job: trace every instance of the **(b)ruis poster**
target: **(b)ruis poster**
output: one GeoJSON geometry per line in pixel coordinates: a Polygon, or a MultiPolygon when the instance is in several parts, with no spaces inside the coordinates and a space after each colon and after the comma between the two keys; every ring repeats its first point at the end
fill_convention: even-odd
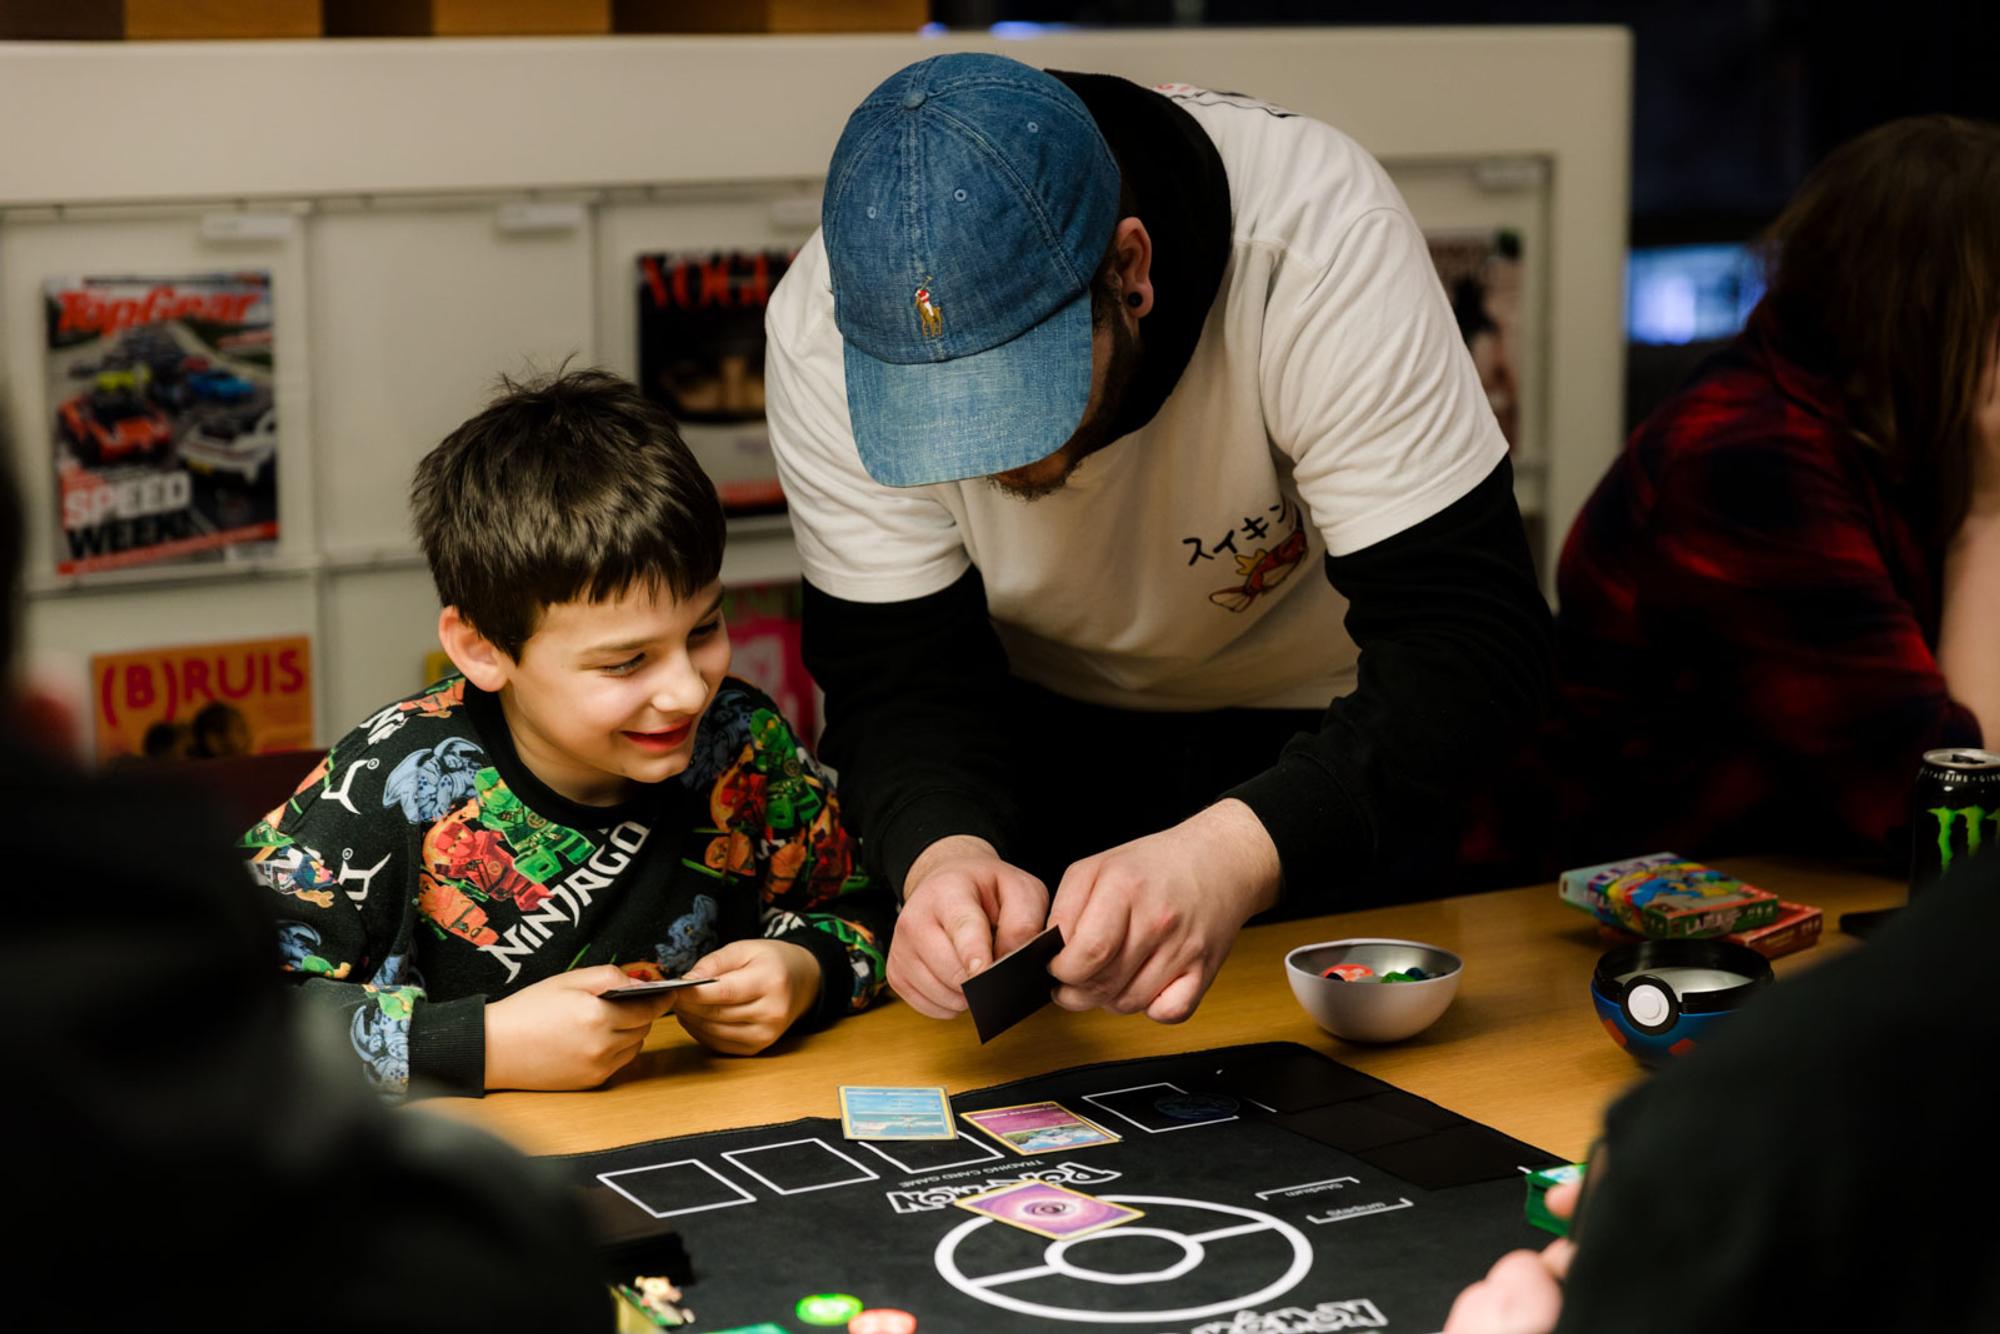
{"type": "Polygon", "coordinates": [[[770,295],[789,266],[793,252],[781,249],[640,254],[636,260],[639,380],[644,392],[664,405],[680,425],[685,441],[714,483],[727,513],[750,514],[783,510],[784,499],[770,447],[764,412],[765,314],[770,295]]]}
{"type": "Polygon", "coordinates": [[[217,643],[94,655],[90,662],[97,758],[207,758],[298,749],[312,745],[312,685],[310,640],[302,635],[266,640],[217,643]]]}
{"type": "Polygon", "coordinates": [[[169,562],[240,559],[266,553],[278,537],[276,474],[278,429],[274,398],[271,283],[267,272],[161,276],[51,278],[45,284],[47,382],[59,506],[58,572],[76,574],[169,562]]]}

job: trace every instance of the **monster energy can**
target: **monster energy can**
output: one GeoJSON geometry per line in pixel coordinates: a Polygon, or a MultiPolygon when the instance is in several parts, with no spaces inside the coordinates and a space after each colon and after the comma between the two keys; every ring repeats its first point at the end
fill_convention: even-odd
{"type": "Polygon", "coordinates": [[[2000,753],[1977,749],[1942,749],[1926,752],[1915,785],[1912,804],[1912,856],[1910,894],[1912,898],[1935,885],[1943,876],[1988,845],[2000,843],[2000,753]]]}

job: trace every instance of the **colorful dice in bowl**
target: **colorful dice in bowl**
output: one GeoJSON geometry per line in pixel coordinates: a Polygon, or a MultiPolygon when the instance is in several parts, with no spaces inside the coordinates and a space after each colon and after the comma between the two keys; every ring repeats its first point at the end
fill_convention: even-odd
{"type": "Polygon", "coordinates": [[[1422,1031],[1442,1015],[1456,994],[1464,965],[1457,954],[1416,941],[1381,938],[1357,938],[1301,946],[1289,952],[1285,961],[1286,978],[1300,1004],[1322,1029],[1345,1040],[1377,1043],[1398,1041],[1422,1031]]]}

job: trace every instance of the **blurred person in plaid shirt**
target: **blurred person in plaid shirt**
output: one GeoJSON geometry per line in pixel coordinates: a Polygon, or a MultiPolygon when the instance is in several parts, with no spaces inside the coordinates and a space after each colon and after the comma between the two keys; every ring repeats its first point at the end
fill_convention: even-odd
{"type": "Polygon", "coordinates": [[[1527,767],[1541,776],[1485,798],[1461,850],[1500,879],[1665,848],[1692,856],[1789,851],[1881,858],[1906,857],[1909,790],[1926,749],[2000,744],[2000,129],[1993,125],[1936,115],[1888,123],[1836,149],[1811,174],[1765,237],[1770,286],[1742,333],[1636,430],[1570,531],[1559,568],[1559,709],[1527,767]]]}

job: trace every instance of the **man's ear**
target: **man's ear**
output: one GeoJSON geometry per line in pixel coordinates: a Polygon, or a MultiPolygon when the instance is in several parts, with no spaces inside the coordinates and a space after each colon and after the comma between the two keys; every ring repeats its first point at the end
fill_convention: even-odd
{"type": "Polygon", "coordinates": [[[513,658],[486,639],[455,606],[445,606],[440,613],[438,632],[441,645],[455,666],[471,684],[488,693],[496,693],[507,683],[516,664],[513,658]]]}
{"type": "Polygon", "coordinates": [[[1117,277],[1121,308],[1135,319],[1142,318],[1149,314],[1154,304],[1154,290],[1151,279],[1152,243],[1144,224],[1136,217],[1127,217],[1119,221],[1114,231],[1113,244],[1115,248],[1114,271],[1117,277]],[[1130,299],[1135,294],[1140,298],[1136,303],[1130,299]]]}

